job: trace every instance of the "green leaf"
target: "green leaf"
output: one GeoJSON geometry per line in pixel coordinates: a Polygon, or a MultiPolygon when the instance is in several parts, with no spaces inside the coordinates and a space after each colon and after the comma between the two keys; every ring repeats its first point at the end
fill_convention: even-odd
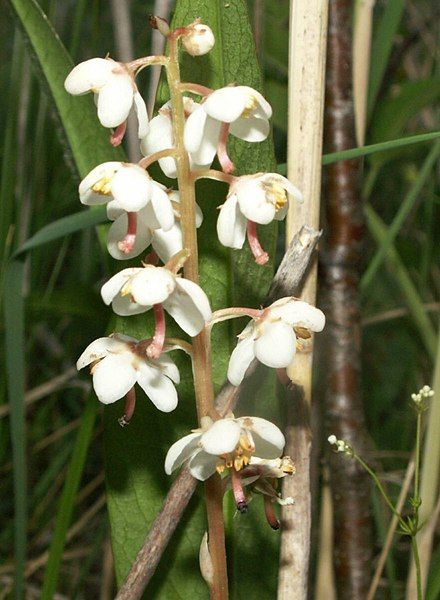
{"type": "MultiPolygon", "coordinates": [[[[170,479],[163,474],[163,460],[169,446],[196,425],[190,362],[176,352],[173,358],[178,362],[183,382],[178,386],[179,406],[170,416],[160,413],[143,397],[138,400],[135,415],[129,427],[123,430],[116,423],[123,410],[122,406],[105,408],[106,465],[109,510],[112,530],[112,540],[117,578],[121,583],[135,557],[170,485],[170,479]]],[[[227,2],[199,0],[180,0],[177,4],[172,26],[186,25],[199,17],[212,28],[216,37],[216,45],[209,55],[194,58],[182,55],[182,79],[216,88],[232,82],[261,89],[261,77],[254,53],[253,40],[245,4],[242,0],[227,2]]],[[[219,245],[215,233],[217,206],[224,201],[226,187],[218,182],[202,181],[197,184],[197,199],[204,213],[204,221],[199,233],[201,283],[215,309],[240,302],[246,306],[258,305],[270,283],[273,271],[273,263],[263,269],[255,264],[248,250],[231,253],[219,245]]],[[[198,564],[199,547],[206,524],[203,507],[194,498],[148,589],[146,597],[163,598],[207,598],[208,590],[199,573],[198,564]]],[[[238,174],[276,169],[271,139],[259,144],[251,144],[230,138],[229,150],[238,174]]],[[[231,343],[230,324],[226,323],[214,328],[212,345],[214,353],[214,381],[217,388],[224,381],[231,343]]],[[[247,515],[246,526],[249,530],[246,552],[250,552],[255,539],[251,531],[258,531],[258,541],[267,545],[272,554],[271,567],[277,568],[277,544],[269,527],[259,527],[260,513],[258,517],[247,515]]],[[[151,335],[152,331],[144,315],[118,321],[118,330],[138,338],[151,335]]],[[[255,591],[255,565],[247,561],[231,581],[231,587],[255,591]]],[[[262,227],[262,244],[273,257],[276,233],[274,227],[262,227]]],[[[260,598],[272,598],[275,590],[276,574],[268,568],[266,574],[270,581],[260,598]]],[[[159,91],[158,105],[166,101],[169,95],[163,81],[159,91]]],[[[170,326],[171,333],[178,336],[178,331],[170,326]]],[[[237,529],[230,537],[241,534],[237,529]]],[[[256,513],[260,509],[255,501],[256,513]]]]}
{"type": "Polygon", "coordinates": [[[113,160],[124,160],[123,150],[111,147],[108,141],[109,132],[100,126],[97,120],[95,107],[91,94],[79,97],[73,97],[64,90],[64,80],[73,66],[73,62],[45,14],[35,0],[8,0],[23,30],[31,51],[36,59],[35,64],[38,71],[42,76],[40,80],[43,86],[48,89],[54,102],[79,174],[83,177],[95,166],[102,162],[113,160]]]}
{"type": "Polygon", "coordinates": [[[25,388],[25,368],[24,307],[22,289],[24,281],[24,263],[15,259],[8,264],[5,275],[4,308],[5,327],[6,369],[10,407],[10,424],[12,447],[12,456],[14,480],[14,544],[15,566],[15,598],[20,599],[24,597],[24,571],[26,563],[27,516],[28,512],[27,499],[25,406],[24,400],[25,388]]]}
{"type": "Polygon", "coordinates": [[[71,522],[75,500],[83,472],[87,451],[91,440],[98,407],[94,399],[86,399],[86,404],[70,461],[59,505],[52,539],[45,571],[41,596],[41,600],[51,600],[56,592],[60,566],[65,546],[67,531],[71,522]]]}

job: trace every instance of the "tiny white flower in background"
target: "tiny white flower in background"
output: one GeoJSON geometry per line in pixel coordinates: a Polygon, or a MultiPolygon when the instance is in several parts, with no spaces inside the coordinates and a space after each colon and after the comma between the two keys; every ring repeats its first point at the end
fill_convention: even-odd
{"type": "Polygon", "coordinates": [[[192,56],[200,56],[208,53],[213,47],[215,43],[215,38],[211,28],[204,24],[200,23],[196,23],[187,27],[188,32],[182,36],[182,43],[186,52],[192,56]]]}
{"type": "MultiPolygon", "coordinates": [[[[183,249],[183,237],[180,223],[176,220],[172,227],[166,231],[160,227],[150,203],[137,213],[137,227],[135,243],[132,251],[127,253],[121,250],[119,244],[123,239],[127,230],[128,220],[127,214],[114,199],[107,204],[107,217],[114,222],[108,231],[107,247],[111,256],[118,260],[125,260],[136,257],[144,251],[150,244],[161,260],[165,263],[173,256],[183,249]]],[[[157,184],[166,192],[172,203],[178,204],[180,200],[178,191],[168,191],[161,184],[157,184]]],[[[196,228],[200,227],[203,217],[200,207],[196,204],[196,228]]],[[[180,217],[177,210],[176,218],[180,217]]]]}
{"type": "Polygon", "coordinates": [[[148,130],[148,116],[145,103],[136,86],[133,75],[124,63],[117,62],[109,58],[94,58],[76,65],[66,79],[64,85],[67,92],[73,95],[81,95],[93,91],[97,96],[97,102],[98,118],[103,126],[109,128],[115,128],[125,122],[132,108],[136,111],[139,123],[138,132],[139,138],[145,137],[148,130]]]}
{"type": "Polygon", "coordinates": [[[426,385],[420,389],[418,393],[412,393],[411,397],[414,403],[417,405],[421,404],[429,398],[430,398],[434,396],[434,392],[431,388],[430,386],[426,385]]]}
{"type": "MultiPolygon", "coordinates": [[[[170,148],[174,148],[174,140],[172,122],[172,116],[171,101],[167,101],[159,110],[157,115],[150,121],[150,125],[148,133],[141,141],[141,151],[144,156],[149,156],[153,154],[170,148]]],[[[173,179],[177,177],[177,169],[174,157],[165,157],[158,160],[160,166],[164,174],[168,177],[173,179]]],[[[183,98],[185,115],[188,116],[197,109],[200,105],[191,98],[184,96],[183,98]]],[[[211,165],[213,158],[205,163],[197,163],[189,153],[191,171],[192,170],[207,168],[211,165]]]]}
{"type": "Polygon", "coordinates": [[[334,446],[335,451],[338,452],[350,454],[354,453],[353,452],[351,446],[344,441],[345,440],[340,440],[333,434],[328,437],[328,441],[330,445],[334,446]]]}
{"type": "Polygon", "coordinates": [[[154,216],[154,222],[167,232],[174,224],[174,214],[171,202],[162,185],[154,181],[145,170],[135,164],[112,161],[100,164],[91,171],[81,182],[79,186],[80,201],[86,205],[106,204],[112,200],[117,202],[118,207],[128,212],[138,212],[149,204],[151,204],[150,215],[154,216]]]}
{"type": "Polygon", "coordinates": [[[124,397],[137,382],[157,408],[164,412],[170,412],[176,408],[178,399],[174,383],[178,384],[180,380],[178,368],[166,354],[162,354],[157,360],[148,360],[146,356],[136,352],[138,340],[121,334],[114,334],[113,336],[100,338],[94,341],[87,347],[78,360],[76,365],[79,370],[92,363],[93,386],[98,399],[105,404],[110,404],[124,397]]]}
{"type": "Polygon", "coordinates": [[[111,304],[115,313],[122,316],[126,316],[143,313],[147,311],[157,304],[162,304],[163,308],[171,315],[184,332],[191,336],[197,335],[211,318],[212,314],[208,299],[201,287],[191,281],[178,276],[165,267],[156,267],[152,265],[148,265],[138,268],[127,268],[113,276],[101,289],[101,296],[107,305],[111,304]]]}
{"type": "Polygon", "coordinates": [[[323,330],[325,323],[325,317],[322,311],[305,302],[296,299],[292,297],[286,297],[277,301],[264,310],[259,318],[253,319],[238,337],[239,341],[231,356],[228,369],[228,379],[233,385],[237,386],[241,383],[248,368],[254,358],[266,365],[275,368],[283,368],[288,366],[295,357],[297,337],[310,337],[309,331],[318,332],[323,330]]]}
{"type": "Polygon", "coordinates": [[[232,468],[238,471],[247,465],[254,453],[263,458],[271,459],[276,458],[280,455],[285,444],[285,439],[280,429],[267,420],[257,417],[243,417],[235,418],[231,415],[213,422],[209,417],[204,417],[202,427],[174,443],[168,451],[165,462],[165,470],[168,475],[187,461],[190,472],[198,480],[203,481],[210,477],[216,471],[221,473],[227,468],[232,468]]]}
{"type": "Polygon", "coordinates": [[[257,173],[236,178],[231,185],[225,203],[221,206],[217,224],[217,231],[220,242],[225,246],[238,249],[242,248],[246,237],[246,228],[248,220],[261,224],[267,224],[275,220],[281,220],[286,217],[288,206],[288,193],[299,201],[303,200],[302,194],[286,177],[273,173],[257,173]]]}
{"type": "Polygon", "coordinates": [[[186,150],[191,154],[194,161],[199,164],[211,164],[218,149],[221,123],[230,123],[229,132],[236,137],[249,142],[260,142],[267,138],[270,130],[269,120],[272,115],[272,110],[270,105],[259,92],[248,86],[228,86],[214,91],[206,97],[187,119],[184,132],[184,142],[186,150]]]}

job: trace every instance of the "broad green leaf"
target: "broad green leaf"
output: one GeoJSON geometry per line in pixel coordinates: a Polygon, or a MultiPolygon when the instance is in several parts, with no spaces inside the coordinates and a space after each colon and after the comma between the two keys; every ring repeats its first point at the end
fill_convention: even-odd
{"type": "MultiPolygon", "coordinates": [[[[144,397],[139,398],[132,424],[122,431],[116,420],[123,410],[120,405],[106,410],[106,453],[108,497],[117,578],[120,583],[134,559],[170,485],[163,472],[163,460],[168,446],[196,424],[192,384],[188,361],[176,352],[173,356],[181,368],[182,382],[179,386],[179,405],[174,413],[165,415],[157,412],[144,397]]],[[[261,78],[254,52],[252,35],[244,1],[238,0],[229,2],[194,0],[179,0],[177,4],[172,26],[186,25],[199,17],[213,29],[216,37],[216,44],[210,55],[194,58],[182,56],[182,79],[217,88],[232,82],[261,89],[261,78]]],[[[243,253],[229,252],[216,241],[215,226],[218,212],[216,207],[224,201],[226,187],[216,182],[204,181],[197,185],[197,197],[205,218],[199,233],[201,283],[215,309],[233,304],[255,306],[261,301],[272,277],[273,264],[264,268],[256,266],[247,249],[243,253]]],[[[198,549],[206,525],[203,508],[194,498],[147,592],[145,597],[164,598],[206,598],[209,592],[198,571],[198,549]]],[[[266,543],[275,571],[266,574],[271,578],[261,598],[272,598],[276,587],[277,540],[268,526],[262,526],[250,514],[231,532],[231,538],[238,536],[243,553],[251,555],[255,542],[266,543]],[[241,536],[244,523],[251,533],[242,540],[241,536]],[[257,538],[251,534],[255,529],[257,538]]],[[[238,174],[276,169],[271,139],[259,144],[249,144],[230,138],[229,149],[238,174]]],[[[213,343],[214,355],[214,381],[217,388],[224,381],[231,342],[229,323],[214,329],[213,343]]],[[[232,596],[240,593],[234,582],[234,573],[243,590],[255,585],[255,566],[251,559],[244,564],[231,567],[232,596]]],[[[116,328],[136,337],[151,335],[149,320],[142,316],[119,321],[116,328]]],[[[273,255],[276,231],[271,227],[262,228],[262,245],[273,255]]],[[[163,82],[158,95],[158,106],[168,99],[167,87],[163,82]]],[[[256,514],[262,508],[255,501],[256,514]]],[[[173,334],[177,335],[177,329],[170,327],[173,334]]]]}
{"type": "Polygon", "coordinates": [[[8,0],[23,29],[31,51],[36,59],[35,63],[38,70],[42,75],[41,80],[42,85],[48,88],[54,102],[65,133],[77,170],[82,177],[99,163],[111,160],[123,160],[124,156],[122,149],[113,149],[108,142],[108,131],[101,127],[97,121],[96,112],[91,94],[80,97],[73,97],[64,90],[64,80],[73,66],[72,60],[46,16],[35,0],[8,0]]]}

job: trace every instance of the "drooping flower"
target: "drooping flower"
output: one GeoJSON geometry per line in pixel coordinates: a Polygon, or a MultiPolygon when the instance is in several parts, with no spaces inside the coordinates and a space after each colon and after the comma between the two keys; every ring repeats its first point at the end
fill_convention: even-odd
{"type": "Polygon", "coordinates": [[[265,225],[275,220],[282,220],[286,216],[288,207],[288,193],[301,203],[303,199],[301,192],[286,178],[276,173],[258,173],[253,175],[242,176],[234,179],[230,186],[225,203],[221,206],[217,226],[217,231],[220,242],[225,246],[232,248],[241,249],[244,243],[247,231],[248,240],[257,262],[264,264],[268,259],[268,255],[262,250],[257,236],[255,223],[265,225]]]}
{"type": "Polygon", "coordinates": [[[228,132],[240,139],[250,142],[260,142],[267,138],[270,130],[269,120],[272,115],[272,110],[270,105],[259,92],[248,86],[229,86],[216,90],[208,95],[189,116],[185,124],[184,139],[185,148],[191,154],[194,161],[199,164],[211,164],[219,148],[219,141],[225,147],[228,132]],[[222,124],[227,124],[223,132],[226,136],[221,136],[222,124]]]}
{"type": "Polygon", "coordinates": [[[80,63],[70,72],[65,81],[64,85],[67,92],[73,95],[81,95],[93,91],[97,96],[97,102],[98,118],[103,126],[109,128],[116,128],[121,126],[125,123],[132,108],[136,111],[138,119],[138,135],[141,140],[148,132],[148,116],[145,103],[136,86],[133,73],[126,64],[107,58],[93,58],[80,63]]]}
{"type": "Polygon", "coordinates": [[[186,52],[192,56],[200,56],[208,53],[213,47],[215,43],[215,37],[210,27],[202,23],[196,21],[196,22],[186,27],[187,31],[181,38],[183,46],[186,52]]]}
{"type": "Polygon", "coordinates": [[[101,296],[107,305],[111,304],[115,313],[122,316],[126,316],[143,313],[157,305],[162,306],[188,335],[193,336],[198,335],[212,315],[208,299],[201,287],[189,280],[178,276],[172,271],[165,267],[156,267],[152,265],[147,265],[139,268],[126,268],[115,275],[101,288],[101,296]]]}
{"type": "MultiPolygon", "coordinates": [[[[172,122],[172,116],[171,101],[167,101],[159,110],[158,113],[150,122],[149,130],[147,134],[141,141],[141,151],[144,156],[149,156],[155,153],[174,147],[174,140],[172,122]]],[[[161,168],[166,176],[173,179],[177,177],[177,171],[175,159],[172,156],[160,158],[158,161],[161,168]]],[[[183,98],[185,115],[187,117],[195,111],[200,106],[192,98],[184,96],[183,98]]],[[[203,168],[209,168],[213,159],[200,163],[189,153],[191,171],[203,168]]]]}
{"type": "Polygon", "coordinates": [[[79,370],[90,364],[93,377],[93,386],[98,399],[105,404],[110,404],[122,398],[138,383],[145,393],[157,408],[164,412],[170,412],[176,408],[178,400],[177,394],[174,384],[179,384],[180,378],[178,369],[170,357],[163,353],[157,360],[149,360],[145,353],[145,348],[134,338],[120,334],[114,334],[113,336],[100,338],[92,342],[85,350],[79,358],[76,365],[79,370]]]}
{"type": "Polygon", "coordinates": [[[174,224],[174,214],[171,201],[161,185],[153,180],[144,169],[135,164],[112,161],[100,164],[91,171],[82,181],[79,186],[79,192],[80,200],[83,204],[90,205],[105,204],[113,200],[117,202],[118,207],[128,212],[137,212],[149,205],[150,215],[156,224],[167,232],[174,224]]]}
{"type": "Polygon", "coordinates": [[[231,354],[228,370],[228,380],[237,387],[241,382],[251,362],[256,358],[265,365],[275,368],[285,368],[293,361],[296,350],[297,338],[310,338],[310,332],[321,332],[325,324],[325,317],[322,311],[305,302],[296,299],[292,297],[286,297],[277,301],[261,312],[260,316],[255,318],[250,322],[239,336],[238,344],[231,354]]]}
{"type": "MultiPolygon", "coordinates": [[[[167,189],[159,184],[164,189],[173,204],[176,220],[173,226],[166,231],[160,227],[150,203],[138,212],[137,216],[136,233],[133,248],[128,252],[124,251],[123,244],[129,225],[129,216],[115,200],[107,203],[107,217],[114,222],[108,231],[107,247],[111,256],[118,260],[126,260],[140,255],[150,244],[161,260],[165,263],[183,249],[183,240],[181,226],[179,222],[180,214],[178,209],[179,199],[179,192],[167,189]]],[[[203,220],[203,215],[198,205],[196,205],[196,227],[200,227],[203,220]]]]}
{"type": "Polygon", "coordinates": [[[248,465],[254,454],[262,458],[272,459],[279,457],[285,444],[285,439],[280,429],[267,420],[257,417],[244,417],[234,418],[232,414],[227,417],[214,422],[208,417],[203,418],[202,427],[195,430],[172,445],[167,454],[165,462],[165,472],[170,474],[186,462],[192,475],[200,481],[204,481],[217,471],[221,473],[228,469],[239,471],[248,465]]]}

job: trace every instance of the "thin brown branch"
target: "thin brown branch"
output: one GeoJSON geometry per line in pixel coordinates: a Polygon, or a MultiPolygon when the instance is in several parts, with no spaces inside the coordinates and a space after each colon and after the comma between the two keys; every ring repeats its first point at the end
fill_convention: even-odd
{"type": "MultiPolygon", "coordinates": [[[[197,482],[190,474],[187,468],[184,468],[175,480],[168,493],[161,510],[154,521],[125,581],[119,591],[116,600],[135,600],[140,598],[156,569],[161,557],[171,538],[196,487],[197,482]]],[[[293,239],[274,278],[268,294],[264,302],[265,306],[280,297],[297,294],[301,283],[311,261],[320,233],[305,225],[293,239]]],[[[232,409],[236,402],[240,391],[240,387],[235,387],[226,381],[215,400],[216,409],[220,412],[224,411],[226,407],[232,409]]],[[[254,360],[246,374],[247,379],[255,370],[258,363],[254,360]]]]}
{"type": "MultiPolygon", "coordinates": [[[[361,261],[364,232],[363,213],[360,192],[360,163],[356,159],[333,164],[328,169],[325,193],[327,224],[325,246],[323,252],[323,307],[327,320],[326,328],[327,360],[326,411],[328,432],[355,445],[362,455],[366,452],[367,439],[361,393],[359,283],[359,265],[361,261]]],[[[369,586],[372,549],[370,506],[370,483],[366,474],[355,461],[348,462],[335,453],[329,453],[334,511],[335,539],[335,571],[338,596],[341,600],[365,597],[369,586]]],[[[340,151],[355,146],[351,70],[351,43],[352,3],[347,0],[330,0],[326,92],[325,135],[328,152],[340,151]]]]}

